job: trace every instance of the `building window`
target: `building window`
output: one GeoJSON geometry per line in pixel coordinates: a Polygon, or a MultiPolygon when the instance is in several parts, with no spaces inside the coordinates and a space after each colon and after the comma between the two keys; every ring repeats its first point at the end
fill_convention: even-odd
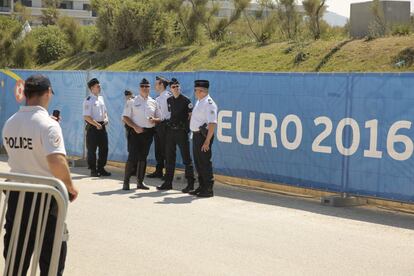
{"type": "Polygon", "coordinates": [[[7,0],[0,0],[0,7],[4,8],[5,7],[10,7],[9,1],[7,0]]]}
{"type": "Polygon", "coordinates": [[[88,11],[92,10],[91,9],[91,8],[90,4],[83,4],[83,10],[88,11]]]}
{"type": "Polygon", "coordinates": [[[73,2],[71,1],[62,1],[59,7],[61,9],[73,9],[73,2]]]}
{"type": "Polygon", "coordinates": [[[30,0],[23,0],[21,1],[22,5],[23,5],[27,7],[32,7],[32,1],[30,0]]]}

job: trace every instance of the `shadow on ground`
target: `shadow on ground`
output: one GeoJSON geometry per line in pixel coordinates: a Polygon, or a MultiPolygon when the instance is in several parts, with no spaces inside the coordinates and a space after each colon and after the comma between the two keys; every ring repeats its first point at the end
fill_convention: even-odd
{"type": "MultiPolygon", "coordinates": [[[[218,183],[215,186],[215,196],[228,198],[256,203],[276,206],[304,211],[329,216],[366,222],[414,230],[414,215],[393,211],[384,210],[374,207],[352,207],[342,208],[326,206],[321,205],[319,199],[312,199],[285,195],[248,188],[235,187],[218,183]]],[[[112,191],[97,192],[93,194],[100,196],[129,195],[129,199],[137,199],[147,197],[159,198],[163,199],[154,203],[157,204],[188,204],[195,200],[199,200],[199,198],[191,196],[187,194],[183,194],[179,191],[186,185],[183,183],[174,183],[174,191],[165,192],[153,190],[163,182],[159,179],[145,179],[146,185],[151,187],[151,191],[135,190],[135,179],[131,179],[131,191],[122,191],[121,182],[123,175],[122,170],[116,168],[112,170],[113,174],[110,178],[121,181],[116,183],[118,186],[112,191]]],[[[72,172],[80,175],[86,174],[87,170],[80,168],[73,168],[72,172]]],[[[213,198],[204,200],[215,200],[213,198]]]]}

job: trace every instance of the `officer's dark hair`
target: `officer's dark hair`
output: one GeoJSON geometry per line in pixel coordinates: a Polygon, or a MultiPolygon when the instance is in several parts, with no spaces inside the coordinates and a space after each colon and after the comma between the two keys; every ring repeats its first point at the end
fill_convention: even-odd
{"type": "Polygon", "coordinates": [[[164,88],[167,88],[170,82],[170,81],[165,78],[161,76],[156,76],[156,80],[163,84],[164,88]]]}
{"type": "Polygon", "coordinates": [[[91,79],[90,82],[89,80],[87,84],[89,89],[90,89],[95,85],[100,83],[98,79],[96,78],[91,79]]]}
{"type": "MultiPolygon", "coordinates": [[[[37,96],[42,96],[47,93],[48,93],[48,91],[51,86],[50,80],[45,76],[43,75],[30,75],[26,80],[24,86],[24,94],[27,99],[37,96]]],[[[52,92],[54,94],[53,89],[52,92]]]]}

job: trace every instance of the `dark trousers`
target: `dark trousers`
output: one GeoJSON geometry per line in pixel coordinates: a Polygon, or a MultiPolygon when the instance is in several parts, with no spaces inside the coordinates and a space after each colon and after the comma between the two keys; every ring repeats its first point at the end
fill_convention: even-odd
{"type": "MultiPolygon", "coordinates": [[[[35,244],[36,228],[38,218],[40,203],[40,198],[38,197],[29,236],[27,247],[24,258],[22,274],[18,275],[18,270],[21,258],[22,258],[23,244],[30,214],[31,205],[33,200],[33,193],[26,193],[26,197],[24,203],[24,207],[22,215],[22,219],[18,239],[16,255],[14,265],[13,275],[17,276],[26,275],[29,267],[35,244]]],[[[48,274],[54,238],[54,234],[56,225],[56,217],[49,212],[44,238],[39,260],[40,272],[40,276],[47,276],[48,274]]],[[[16,192],[12,192],[8,201],[8,207],[6,215],[4,242],[4,248],[3,255],[5,259],[9,248],[14,219],[16,211],[19,193],[16,192]]],[[[57,275],[63,275],[67,250],[67,242],[62,242],[57,275]]],[[[53,210],[53,199],[52,201],[51,210],[53,210]]]]}
{"type": "Polygon", "coordinates": [[[91,126],[87,131],[86,135],[87,157],[88,165],[91,171],[97,171],[103,170],[107,162],[108,150],[108,138],[106,130],[104,125],[102,130],[99,130],[95,127],[91,126]],[[98,162],[96,162],[96,152],[98,148],[98,162]]]}
{"type": "Polygon", "coordinates": [[[153,137],[153,133],[154,133],[153,129],[146,129],[143,133],[138,134],[134,131],[132,131],[128,142],[129,153],[127,162],[132,166],[136,168],[139,161],[146,161],[148,156],[153,137]]]}
{"type": "Polygon", "coordinates": [[[211,139],[210,146],[210,150],[204,153],[201,149],[204,143],[206,138],[199,132],[195,132],[193,135],[193,154],[195,166],[198,173],[198,178],[200,185],[201,190],[206,191],[212,191],[214,183],[214,179],[211,160],[212,156],[212,150],[213,138],[211,139]]]}
{"type": "Polygon", "coordinates": [[[156,172],[162,172],[165,166],[166,154],[166,141],[167,127],[165,123],[160,123],[155,129],[154,137],[155,149],[155,156],[157,164],[156,165],[156,172]]]}
{"type": "Polygon", "coordinates": [[[167,130],[166,143],[166,181],[172,182],[173,180],[176,162],[176,149],[177,145],[178,145],[185,168],[185,176],[188,182],[194,182],[194,170],[190,153],[190,147],[188,133],[187,131],[182,129],[176,130],[170,128],[167,130]]]}

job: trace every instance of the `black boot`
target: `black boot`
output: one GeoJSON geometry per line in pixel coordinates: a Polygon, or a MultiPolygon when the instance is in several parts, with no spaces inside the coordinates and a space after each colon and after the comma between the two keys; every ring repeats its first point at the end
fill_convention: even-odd
{"type": "Polygon", "coordinates": [[[145,184],[143,181],[145,176],[146,168],[146,161],[140,161],[138,162],[137,171],[137,178],[138,180],[137,189],[149,190],[149,187],[145,186],[145,184]]]}
{"type": "Polygon", "coordinates": [[[103,168],[99,170],[98,169],[99,176],[111,176],[111,173],[107,171],[103,168]]]}
{"type": "Polygon", "coordinates": [[[162,185],[157,187],[157,190],[171,190],[172,188],[172,182],[167,180],[162,184],[162,185]]]}
{"type": "Polygon", "coordinates": [[[98,172],[95,170],[91,170],[90,175],[92,177],[99,177],[100,176],[98,172]]]}
{"type": "Polygon", "coordinates": [[[152,173],[147,175],[148,178],[161,178],[162,180],[163,176],[163,169],[158,169],[158,168],[152,173]]]}
{"type": "Polygon", "coordinates": [[[192,179],[188,179],[187,182],[187,186],[181,191],[184,193],[188,193],[193,190],[194,190],[194,178],[192,179]]]}
{"type": "Polygon", "coordinates": [[[135,174],[136,174],[137,169],[135,165],[134,167],[130,162],[127,162],[125,168],[124,178],[123,187],[122,189],[125,190],[129,190],[130,178],[132,176],[135,174]]]}
{"type": "Polygon", "coordinates": [[[196,194],[197,197],[201,197],[205,198],[212,197],[214,196],[213,187],[214,183],[215,182],[211,181],[209,183],[204,186],[206,186],[204,190],[203,188],[198,194],[196,194]]]}
{"type": "Polygon", "coordinates": [[[194,190],[189,192],[190,195],[196,195],[202,191],[203,184],[203,180],[200,176],[199,174],[198,179],[199,186],[198,188],[194,190]]]}

